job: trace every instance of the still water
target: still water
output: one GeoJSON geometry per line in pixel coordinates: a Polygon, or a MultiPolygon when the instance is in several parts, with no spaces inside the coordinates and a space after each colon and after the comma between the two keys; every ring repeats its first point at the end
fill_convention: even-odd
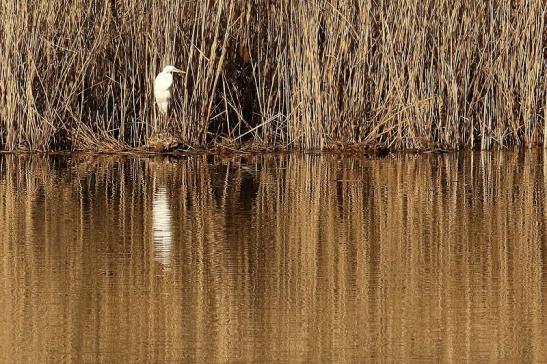
{"type": "Polygon", "coordinates": [[[181,159],[86,156],[0,156],[0,363],[82,363],[253,362],[339,362],[547,362],[547,273],[546,262],[547,184],[547,156],[541,151],[502,152],[390,157],[382,159],[357,159],[328,156],[272,156],[224,158],[197,156],[181,159]]]}

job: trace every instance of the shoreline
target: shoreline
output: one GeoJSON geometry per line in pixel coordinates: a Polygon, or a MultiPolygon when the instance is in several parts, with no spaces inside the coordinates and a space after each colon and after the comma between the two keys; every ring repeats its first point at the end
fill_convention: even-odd
{"type": "Polygon", "coordinates": [[[538,144],[529,146],[522,145],[506,146],[494,146],[485,150],[477,148],[444,149],[440,148],[422,149],[401,149],[375,148],[359,146],[347,146],[339,148],[308,149],[284,148],[268,146],[264,147],[248,146],[244,145],[239,148],[234,148],[223,145],[216,145],[209,148],[203,147],[184,149],[176,149],[168,151],[156,151],[144,148],[125,149],[104,151],[98,150],[63,150],[41,151],[19,150],[0,150],[0,155],[13,155],[18,156],[29,155],[52,156],[110,156],[155,157],[159,156],[181,158],[201,155],[225,157],[243,155],[247,156],[272,155],[330,155],[348,157],[386,157],[390,155],[420,155],[443,154],[452,154],[460,152],[494,152],[505,151],[509,152],[547,149],[544,145],[538,144]]]}

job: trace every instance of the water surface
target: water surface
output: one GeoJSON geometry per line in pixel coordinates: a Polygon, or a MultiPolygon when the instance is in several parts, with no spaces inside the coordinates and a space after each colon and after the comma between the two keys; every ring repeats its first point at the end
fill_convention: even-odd
{"type": "Polygon", "coordinates": [[[547,202],[547,157],[542,151],[392,156],[384,159],[357,159],[328,156],[274,156],[223,158],[200,156],[181,159],[150,158],[2,156],[0,160],[0,362],[154,363],[179,362],[464,362],[547,362],[547,309],[543,294],[547,294],[546,242],[547,202]]]}

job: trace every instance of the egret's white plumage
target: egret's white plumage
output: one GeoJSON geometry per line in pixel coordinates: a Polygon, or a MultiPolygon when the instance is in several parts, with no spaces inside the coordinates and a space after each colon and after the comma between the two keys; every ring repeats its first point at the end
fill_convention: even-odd
{"type": "Polygon", "coordinates": [[[172,96],[173,72],[184,73],[183,71],[171,65],[168,65],[157,75],[154,81],[154,86],[153,90],[155,99],[159,109],[160,113],[165,114],[168,112],[169,107],[172,96]]]}

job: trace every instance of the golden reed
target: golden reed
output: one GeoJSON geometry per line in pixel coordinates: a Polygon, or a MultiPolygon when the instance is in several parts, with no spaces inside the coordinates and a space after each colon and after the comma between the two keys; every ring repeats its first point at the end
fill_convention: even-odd
{"type": "Polygon", "coordinates": [[[176,83],[175,113],[162,127],[189,145],[237,144],[252,141],[255,145],[302,149],[333,148],[350,145],[412,149],[478,147],[486,149],[493,145],[542,144],[546,128],[546,2],[542,0],[455,0],[356,1],[352,0],[269,1],[213,0],[193,1],[135,0],[2,0],[0,4],[0,150],[41,150],[66,149],[115,151],[143,146],[150,135],[155,115],[151,86],[155,75],[165,64],[177,64],[189,73],[176,83]]]}

